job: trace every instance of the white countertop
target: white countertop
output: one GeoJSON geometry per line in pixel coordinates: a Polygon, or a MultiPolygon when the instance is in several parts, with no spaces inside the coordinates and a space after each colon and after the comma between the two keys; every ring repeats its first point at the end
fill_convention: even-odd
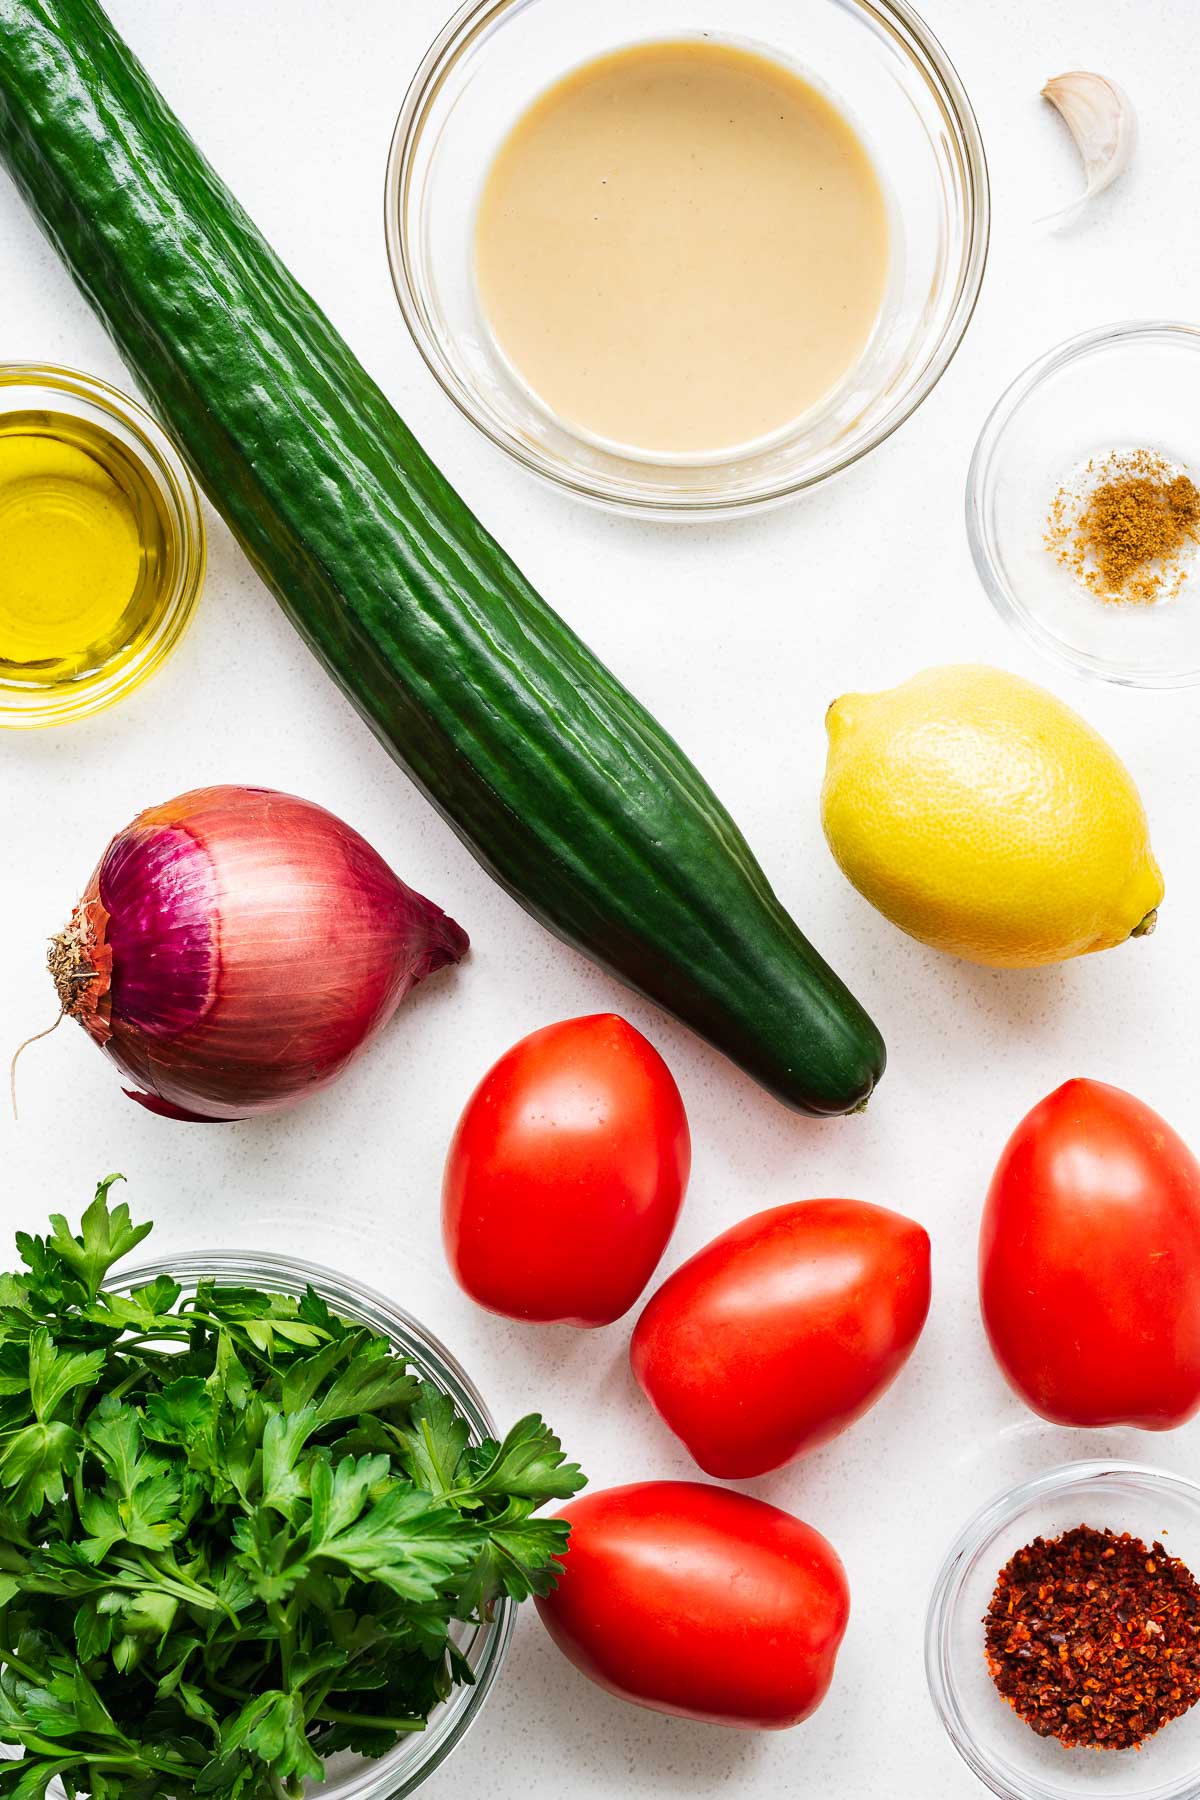
{"type": "MultiPolygon", "coordinates": [[[[473,434],[436,389],[403,330],[383,257],[381,191],[388,137],[411,70],[442,19],[443,0],[112,0],[113,16],[205,150],[470,502],[549,598],[691,752],[741,823],[788,906],[878,1019],[891,1051],[886,1080],[865,1116],[821,1124],[791,1116],[683,1030],[550,938],[499,891],[386,757],[310,657],[209,509],[210,570],[198,621],[166,672],[116,711],[57,733],[8,735],[0,745],[3,894],[0,983],[3,1050],[54,1016],[43,956],[109,836],[146,804],[212,781],[276,785],[322,802],[360,829],[405,879],[446,906],[472,933],[471,960],[420,990],[379,1044],[331,1091],[277,1121],[200,1131],[157,1120],[121,1098],[116,1072],[72,1026],[30,1050],[21,1072],[21,1123],[0,1118],[0,1240],[60,1209],[77,1217],[100,1173],[123,1169],[134,1214],[158,1221],[151,1249],[255,1245],[323,1259],[387,1290],[441,1334],[476,1375],[501,1423],[540,1407],[597,1484],[696,1472],[633,1389],[623,1324],[597,1335],[514,1326],[476,1311],[448,1277],[438,1235],[440,1163],[459,1108],[480,1073],[514,1039],[549,1020],[611,1007],[649,1033],[677,1074],[695,1134],[692,1188],[663,1272],[740,1216],[797,1197],[846,1193],[890,1205],[922,1219],[934,1236],[934,1307],[912,1365],[872,1415],[811,1460],[749,1485],[824,1530],[848,1564],[854,1612],[828,1703],[793,1734],[749,1735],[670,1720],[610,1700],[561,1659],[529,1611],[498,1689],[466,1744],[427,1788],[431,1799],[465,1789],[515,1800],[770,1794],[814,1800],[966,1800],[980,1791],[943,1738],[926,1698],[920,1651],[926,1595],[944,1548],[968,1512],[1006,1482],[1081,1453],[1121,1453],[1200,1473],[1200,1423],[1166,1438],[1072,1434],[1041,1425],[1005,1390],[981,1337],[973,1278],[977,1217],[995,1155],[1025,1109],[1067,1077],[1083,1073],[1130,1087],[1200,1147],[1195,1050],[1200,1001],[1200,858],[1195,805],[1200,749],[1195,694],[1144,695],[1075,682],[1040,661],[993,616],[970,564],[962,523],[962,483],[977,428],[1002,387],[1037,353],[1082,328],[1128,316],[1200,318],[1194,170],[1200,165],[1199,56],[1193,0],[928,0],[926,11],[973,95],[989,155],[995,204],[991,260],[978,313],[957,360],[923,409],[871,460],[802,504],[728,527],[653,528],[599,515],[543,490],[473,434]],[[1006,975],[943,959],[899,935],[848,888],[824,847],[818,817],[825,704],[842,689],[887,686],[936,661],[987,659],[1045,681],[1109,736],[1141,782],[1168,891],[1155,937],[1062,969],[1006,975]],[[1143,134],[1137,165],[1073,233],[1054,237],[1029,222],[1080,180],[1066,133],[1036,96],[1047,76],[1078,65],[1116,75],[1139,102],[1143,134]]],[[[0,180],[0,358],[66,362],[130,385],[112,348],[4,178],[0,180]]]]}

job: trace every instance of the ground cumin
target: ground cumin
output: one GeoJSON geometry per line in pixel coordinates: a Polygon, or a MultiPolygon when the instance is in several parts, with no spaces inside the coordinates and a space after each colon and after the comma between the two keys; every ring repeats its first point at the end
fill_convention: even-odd
{"type": "Polygon", "coordinates": [[[1046,548],[1094,595],[1108,601],[1150,602],[1176,597],[1188,577],[1183,558],[1200,540],[1200,492],[1190,478],[1152,451],[1112,452],[1104,460],[1090,462],[1077,482],[1059,489],[1051,505],[1045,536],[1046,548]]]}
{"type": "Polygon", "coordinates": [[[984,1622],[986,1665],[1000,1693],[1035,1732],[1069,1746],[1119,1750],[1138,1747],[1153,1733],[1191,1708],[1200,1697],[1200,1588],[1184,1563],[1157,1543],[1150,1547],[1137,1537],[1082,1525],[1052,1540],[1038,1538],[1015,1554],[1001,1572],[984,1622]]]}

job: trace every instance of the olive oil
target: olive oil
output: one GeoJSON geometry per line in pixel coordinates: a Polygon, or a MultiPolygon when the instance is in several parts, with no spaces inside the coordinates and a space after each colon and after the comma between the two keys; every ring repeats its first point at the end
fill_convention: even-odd
{"type": "Polygon", "coordinates": [[[66,413],[14,409],[0,414],[0,684],[51,693],[85,690],[89,684],[107,682],[121,668],[136,661],[155,632],[175,578],[176,545],[159,490],[137,458],[117,437],[92,421],[66,413]]]}

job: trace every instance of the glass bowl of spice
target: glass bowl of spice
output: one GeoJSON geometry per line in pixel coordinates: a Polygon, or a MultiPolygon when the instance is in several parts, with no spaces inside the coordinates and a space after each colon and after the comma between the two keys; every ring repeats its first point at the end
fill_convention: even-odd
{"type": "Polygon", "coordinates": [[[983,427],[967,480],[966,519],[971,550],[984,588],[1003,617],[1049,655],[1078,671],[1125,685],[1166,688],[1200,682],[1200,326],[1154,321],[1109,325],[1061,344],[1027,369],[1002,396],[983,427]]]}
{"type": "Polygon", "coordinates": [[[952,1547],[935,1585],[927,1620],[926,1667],[933,1704],[956,1749],[980,1780],[1003,1800],[1190,1800],[1200,1797],[1200,1584],[1200,1485],[1174,1473],[1130,1463],[1092,1461],[1057,1468],[998,1496],[968,1523],[952,1547]]]}

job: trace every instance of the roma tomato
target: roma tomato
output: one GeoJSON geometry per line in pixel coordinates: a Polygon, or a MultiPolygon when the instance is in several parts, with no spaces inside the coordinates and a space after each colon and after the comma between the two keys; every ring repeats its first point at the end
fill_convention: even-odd
{"type": "Polygon", "coordinates": [[[982,1220],[979,1259],[981,1307],[990,1344],[1008,1381],[1033,1410],[1055,1424],[1094,1427],[1128,1424],[1154,1430],[1177,1427],[1200,1407],[1200,1165],[1163,1118],[1122,1089],[1078,1078],[1052,1092],[1021,1121],[1002,1153],[990,1187],[982,1220]]]}
{"type": "Polygon", "coordinates": [[[829,1543],[813,1528],[772,1505],[726,1489],[692,1482],[657,1481],[615,1488],[577,1498],[558,1516],[570,1519],[571,1533],[559,1587],[536,1603],[552,1639],[575,1665],[607,1691],[641,1706],[679,1716],[744,1728],[779,1729],[797,1725],[814,1711],[827,1693],[849,1614],[849,1595],[842,1565],[829,1543]]]}
{"type": "Polygon", "coordinates": [[[642,1035],[617,1015],[598,1015],[564,1021],[532,1033],[500,1058],[470,1098],[451,1143],[443,1186],[443,1236],[451,1269],[464,1291],[489,1310],[523,1320],[595,1327],[612,1323],[632,1306],[649,1280],[675,1225],[690,1170],[690,1137],[681,1095],[663,1059],[642,1035]]]}
{"type": "Polygon", "coordinates": [[[922,1226],[885,1208],[850,1199],[815,1199],[781,1206],[748,1218],[711,1242],[668,1278],[647,1304],[632,1335],[632,1370],[652,1404],[706,1472],[723,1478],[746,1479],[776,1468],[841,1432],[872,1405],[899,1372],[922,1331],[930,1303],[930,1243],[922,1226]]]}

